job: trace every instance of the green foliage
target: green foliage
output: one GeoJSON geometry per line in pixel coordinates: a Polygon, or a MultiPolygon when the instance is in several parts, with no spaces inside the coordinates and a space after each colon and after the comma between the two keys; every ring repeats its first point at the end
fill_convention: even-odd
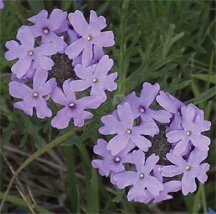
{"type": "MultiPolygon", "coordinates": [[[[4,60],[5,42],[15,38],[17,30],[22,24],[26,24],[26,18],[38,12],[44,8],[50,11],[56,7],[71,11],[79,7],[78,1],[50,1],[46,0],[34,1],[30,0],[24,1],[9,1],[5,2],[5,8],[0,11],[0,71],[1,83],[0,87],[1,93],[0,105],[1,113],[1,154],[5,156],[5,147],[12,145],[20,151],[33,153],[23,164],[19,163],[19,168],[12,180],[11,188],[17,177],[33,181],[43,180],[46,175],[39,175],[41,171],[40,165],[33,165],[41,154],[45,159],[45,166],[49,161],[50,156],[54,157],[53,161],[54,165],[64,160],[67,173],[58,177],[60,187],[52,186],[42,198],[37,198],[40,204],[35,210],[42,213],[52,213],[59,212],[50,206],[47,210],[46,205],[58,205],[62,213],[152,213],[162,211],[166,212],[205,213],[208,206],[215,210],[215,167],[216,161],[215,131],[215,97],[216,93],[215,56],[215,26],[216,20],[212,1],[182,1],[178,0],[172,1],[145,1],[139,0],[99,1],[85,0],[80,8],[88,15],[92,8],[107,18],[108,28],[114,30],[116,45],[108,50],[115,62],[113,69],[118,72],[118,89],[114,92],[109,94],[109,100],[94,112],[95,117],[86,124],[83,128],[75,129],[71,127],[62,132],[51,128],[49,119],[40,121],[35,118],[31,118],[16,110],[12,107],[13,99],[9,96],[7,85],[10,80],[10,67],[13,63],[4,60]],[[91,168],[92,148],[99,136],[98,128],[101,124],[100,117],[111,112],[126,94],[134,90],[139,91],[143,81],[159,82],[162,90],[170,92],[185,102],[192,102],[204,110],[206,119],[211,120],[213,128],[208,134],[214,143],[212,143],[208,160],[211,166],[208,182],[204,185],[199,185],[198,191],[183,198],[182,193],[174,195],[173,200],[162,203],[155,207],[142,205],[128,202],[124,191],[118,190],[105,178],[101,178],[95,170],[91,168]],[[55,151],[51,149],[61,144],[55,151]]],[[[8,212],[17,208],[27,208],[24,201],[18,198],[18,193],[16,197],[10,195],[5,198],[8,203],[4,210],[8,212]]],[[[0,180],[4,182],[1,189],[2,193],[12,176],[3,162],[2,169],[7,170],[3,174],[10,176],[6,178],[1,172],[0,180]]],[[[13,160],[12,153],[8,158],[13,160]]],[[[47,174],[52,170],[47,168],[47,174]]],[[[3,199],[3,192],[0,196],[3,199]]]]}

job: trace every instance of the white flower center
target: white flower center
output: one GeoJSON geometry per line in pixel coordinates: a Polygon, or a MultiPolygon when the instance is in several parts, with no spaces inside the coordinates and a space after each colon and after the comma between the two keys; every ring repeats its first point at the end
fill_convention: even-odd
{"type": "Polygon", "coordinates": [[[38,98],[39,94],[38,92],[34,92],[33,94],[32,92],[32,97],[37,98],[38,98]]]}
{"type": "Polygon", "coordinates": [[[75,103],[71,102],[69,105],[70,108],[74,108],[76,106],[75,103]]]}
{"type": "Polygon", "coordinates": [[[91,41],[93,37],[90,33],[87,37],[87,40],[90,41],[91,41]]]}
{"type": "Polygon", "coordinates": [[[33,51],[31,50],[28,51],[28,56],[32,56],[33,55],[33,51]]]}
{"type": "Polygon", "coordinates": [[[187,171],[190,171],[192,167],[190,166],[192,165],[187,165],[186,168],[187,171]]]}
{"type": "Polygon", "coordinates": [[[98,79],[97,78],[93,78],[92,82],[93,80],[93,83],[97,83],[98,81],[98,79]]]}
{"type": "Polygon", "coordinates": [[[126,131],[126,133],[130,135],[132,132],[132,130],[128,128],[126,131]]]}
{"type": "Polygon", "coordinates": [[[144,173],[140,173],[139,178],[142,179],[144,178],[144,173]]]}
{"type": "Polygon", "coordinates": [[[139,112],[142,113],[146,112],[145,111],[144,107],[142,106],[139,107],[139,112]]]}
{"type": "Polygon", "coordinates": [[[48,33],[49,35],[49,31],[50,32],[48,28],[44,28],[43,30],[43,34],[47,35],[48,33]]]}
{"type": "Polygon", "coordinates": [[[115,163],[119,163],[121,160],[122,159],[118,156],[116,156],[115,158],[114,156],[114,161],[115,163]]]}
{"type": "Polygon", "coordinates": [[[193,133],[191,132],[193,131],[189,130],[187,132],[186,130],[186,135],[189,136],[193,133]]]}

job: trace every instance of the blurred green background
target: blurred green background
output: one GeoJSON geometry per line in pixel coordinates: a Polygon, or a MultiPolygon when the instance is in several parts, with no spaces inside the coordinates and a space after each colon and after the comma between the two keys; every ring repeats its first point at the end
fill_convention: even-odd
{"type": "Polygon", "coordinates": [[[116,0],[74,1],[70,0],[48,1],[31,0],[25,1],[12,1],[6,0],[4,9],[0,10],[0,76],[1,80],[0,91],[1,136],[0,201],[13,176],[14,172],[18,167],[22,167],[13,182],[10,190],[6,197],[6,203],[1,213],[155,213],[172,213],[176,212],[189,213],[206,213],[208,208],[216,209],[216,188],[215,184],[216,162],[215,128],[216,118],[215,102],[216,86],[215,59],[216,33],[216,10],[215,1],[190,1],[172,0],[162,1],[116,0]],[[212,140],[208,160],[211,166],[208,173],[209,179],[205,185],[199,185],[196,192],[185,197],[180,192],[173,195],[174,199],[155,205],[147,205],[128,202],[124,191],[117,190],[106,178],[100,176],[91,166],[91,161],[93,157],[92,148],[99,136],[97,129],[100,125],[100,117],[111,112],[124,96],[133,90],[138,91],[144,81],[160,83],[161,89],[169,92],[185,102],[192,102],[205,111],[205,117],[212,122],[212,129],[207,134],[212,140]],[[91,8],[107,18],[108,28],[114,31],[116,45],[107,51],[114,60],[115,64],[113,70],[118,72],[118,89],[114,92],[109,94],[109,100],[94,112],[95,116],[84,128],[76,129],[72,126],[62,132],[50,127],[50,119],[41,120],[26,116],[23,112],[13,109],[13,101],[8,92],[8,84],[11,75],[10,68],[13,62],[8,62],[4,59],[5,47],[5,42],[15,38],[18,28],[23,24],[28,24],[26,19],[44,9],[50,11],[57,7],[72,13],[76,9],[82,10],[88,18],[91,8]],[[28,157],[28,161],[22,164],[28,157]]]}

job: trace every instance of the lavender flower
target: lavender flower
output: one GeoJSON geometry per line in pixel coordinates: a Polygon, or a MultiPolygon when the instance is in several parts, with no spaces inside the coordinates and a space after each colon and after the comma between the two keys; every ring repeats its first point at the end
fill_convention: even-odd
{"type": "Polygon", "coordinates": [[[73,81],[71,82],[70,86],[72,90],[77,91],[81,91],[85,90],[91,86],[91,90],[90,95],[96,95],[101,97],[103,101],[106,100],[106,95],[105,90],[113,91],[117,88],[117,84],[113,81],[117,78],[117,74],[116,72],[108,75],[107,73],[109,72],[113,64],[113,60],[111,58],[110,60],[107,55],[102,57],[98,64],[95,64],[88,67],[84,67],[81,65],[77,65],[75,68],[75,72],[79,80],[73,81]]]}
{"type": "Polygon", "coordinates": [[[202,116],[203,115],[200,115],[196,116],[196,112],[194,108],[191,106],[186,106],[181,108],[182,120],[182,129],[178,130],[174,130],[167,133],[167,138],[168,142],[176,144],[173,152],[176,154],[181,155],[186,149],[188,144],[191,144],[202,151],[207,152],[209,148],[208,147],[210,143],[210,139],[207,137],[201,134],[201,133],[210,129],[210,122],[204,120],[202,116]]]}
{"type": "MultiPolygon", "coordinates": [[[[210,140],[201,133],[210,129],[210,122],[204,119],[204,112],[193,104],[186,105],[171,95],[162,91],[159,92],[160,86],[157,84],[144,83],[140,97],[136,96],[135,91],[128,95],[112,114],[104,116],[101,119],[104,125],[98,131],[104,135],[110,135],[108,143],[104,142],[100,150],[94,150],[94,152],[102,157],[102,159],[93,160],[92,164],[94,168],[98,168],[101,175],[109,176],[112,183],[121,189],[132,185],[127,194],[128,201],[134,201],[146,204],[151,203],[157,203],[174,198],[172,194],[181,190],[184,195],[195,191],[197,187],[195,182],[196,178],[202,183],[206,182],[207,178],[206,172],[209,170],[209,164],[203,162],[207,157],[207,152],[209,148],[210,140]],[[119,156],[124,153],[124,159],[119,170],[113,170],[113,157],[119,156]]],[[[99,148],[97,144],[94,148],[99,148]]]]}
{"type": "Polygon", "coordinates": [[[22,110],[27,114],[32,116],[34,107],[39,118],[50,117],[53,112],[47,107],[45,99],[49,100],[50,108],[55,104],[64,107],[56,113],[56,108],[51,108],[56,115],[51,122],[51,126],[61,129],[66,128],[72,120],[75,126],[83,126],[85,120],[93,117],[93,114],[86,110],[98,108],[106,99],[106,90],[111,91],[116,89],[117,85],[114,81],[117,77],[117,73],[111,73],[110,70],[114,62],[108,56],[104,56],[103,48],[114,44],[113,35],[112,31],[104,32],[100,31],[106,27],[106,20],[103,16],[98,17],[94,11],[91,12],[89,25],[85,20],[81,12],[76,11],[72,17],[79,23],[67,19],[67,13],[59,9],[54,9],[49,16],[47,10],[42,10],[37,14],[28,19],[32,24],[31,26],[21,26],[16,37],[18,41],[12,40],[7,42],[6,46],[8,50],[5,54],[5,58],[8,60],[18,59],[12,67],[12,82],[10,85],[11,91],[11,95],[24,100],[19,102],[15,103],[15,107],[22,110]],[[38,77],[36,74],[37,70],[43,70],[46,75],[46,83],[53,82],[59,87],[51,87],[49,93],[46,97],[42,89],[35,99],[31,102],[33,90],[36,90],[34,84],[32,89],[29,88],[38,77]],[[72,61],[65,53],[76,55],[77,49],[73,48],[65,52],[66,47],[75,47],[81,38],[80,29],[87,30],[96,37],[91,42],[87,40],[86,46],[72,61]],[[84,64],[82,59],[87,53],[89,61],[84,64]],[[20,86],[23,90],[18,93],[15,89],[20,86]],[[91,53],[87,51],[91,45],[91,53]],[[89,59],[89,53],[94,55],[89,59]],[[89,29],[85,29],[85,22],[89,29]],[[30,92],[31,96],[25,95],[30,92]],[[92,78],[90,85],[89,78],[92,78]],[[84,70],[88,72],[83,73],[84,70]]]}
{"type": "Polygon", "coordinates": [[[114,37],[112,32],[111,31],[101,32],[106,26],[106,21],[104,17],[100,16],[98,17],[96,13],[93,11],[90,12],[90,20],[88,24],[84,17],[83,13],[79,11],[75,11],[74,13],[70,13],[68,16],[71,24],[80,37],[79,39],[70,45],[68,47],[65,52],[68,56],[70,59],[74,59],[81,54],[82,56],[82,65],[87,66],[93,57],[94,53],[94,46],[96,46],[100,48],[106,47],[110,47],[114,45],[114,37]]]}
{"type": "Polygon", "coordinates": [[[97,108],[98,104],[96,100],[92,99],[92,97],[85,97],[78,99],[76,99],[75,92],[72,91],[69,86],[69,80],[68,80],[64,82],[63,87],[63,92],[60,88],[56,87],[51,96],[53,100],[53,101],[65,107],[58,111],[56,116],[52,119],[51,124],[52,126],[57,128],[59,129],[63,129],[67,127],[72,117],[74,121],[74,125],[80,127],[84,125],[84,120],[92,118],[94,116],[89,112],[84,110],[87,108],[97,108]]]}
{"type": "Polygon", "coordinates": [[[18,61],[13,65],[11,69],[14,74],[19,78],[23,77],[33,65],[38,66],[43,69],[45,70],[49,70],[53,68],[54,63],[50,57],[51,56],[56,53],[56,51],[55,47],[51,44],[42,44],[42,45],[38,47],[34,47],[35,43],[35,42],[34,38],[30,29],[26,27],[19,29],[17,36],[18,41],[19,40],[21,44],[13,40],[6,43],[6,46],[9,50],[6,52],[5,57],[7,60],[11,60],[18,59],[18,61]]]}
{"type": "Polygon", "coordinates": [[[133,199],[145,197],[145,192],[146,188],[152,195],[158,195],[160,191],[164,190],[163,184],[153,176],[150,174],[151,172],[154,168],[159,160],[159,159],[160,158],[153,154],[145,160],[145,155],[143,152],[139,150],[140,151],[133,151],[132,156],[133,163],[135,164],[136,170],[137,171],[128,171],[117,173],[117,174],[113,176],[113,179],[116,184],[120,189],[129,186],[133,186],[129,191],[128,196],[131,200],[133,197],[133,199]]]}
{"type": "Polygon", "coordinates": [[[186,195],[190,192],[194,192],[196,189],[196,185],[195,178],[197,178],[201,183],[205,183],[207,179],[207,177],[206,173],[209,169],[209,164],[205,163],[201,164],[202,161],[207,158],[207,153],[201,152],[195,149],[191,153],[188,159],[188,161],[184,160],[181,156],[177,156],[171,153],[167,154],[167,159],[172,163],[176,165],[164,166],[162,169],[162,175],[166,177],[174,177],[172,176],[183,174],[181,182],[182,186],[182,191],[184,195],[186,195]]]}
{"type": "Polygon", "coordinates": [[[157,121],[161,123],[167,123],[170,121],[171,115],[170,113],[164,110],[154,110],[150,108],[151,103],[152,104],[159,92],[160,88],[159,84],[154,84],[154,85],[147,82],[144,82],[140,97],[136,96],[135,92],[132,93],[126,97],[125,102],[126,102],[130,103],[133,113],[135,119],[139,117],[141,117],[142,121],[152,122],[157,121]]]}
{"type": "Polygon", "coordinates": [[[111,174],[123,171],[125,170],[124,163],[131,162],[130,160],[130,156],[128,156],[128,154],[133,147],[132,143],[127,149],[120,153],[116,156],[113,156],[107,148],[107,143],[106,141],[102,139],[98,139],[97,143],[94,147],[94,153],[101,156],[103,158],[101,159],[96,159],[92,161],[92,166],[99,169],[99,173],[103,176],[108,176],[111,174]]]}
{"type": "Polygon", "coordinates": [[[34,25],[30,27],[31,30],[35,38],[36,37],[41,37],[41,40],[42,44],[51,43],[55,46],[58,52],[63,52],[67,45],[62,38],[57,35],[57,33],[62,33],[62,32],[67,30],[67,28],[61,28],[64,30],[60,31],[59,30],[61,27],[66,21],[67,13],[59,9],[53,9],[48,19],[48,12],[45,10],[43,10],[36,15],[28,19],[28,20],[34,24],[34,25]]]}
{"type": "Polygon", "coordinates": [[[9,91],[11,95],[12,96],[17,98],[22,99],[22,101],[16,102],[14,105],[15,108],[23,110],[25,113],[31,116],[33,115],[33,108],[35,108],[36,112],[38,118],[41,118],[50,117],[52,114],[51,110],[48,107],[46,101],[45,96],[50,94],[53,88],[56,87],[56,83],[55,79],[50,79],[48,82],[47,79],[48,74],[47,71],[41,70],[37,70],[34,76],[33,81],[33,88],[28,87],[28,86],[23,83],[18,82],[14,81],[9,83],[9,91]]]}
{"type": "Polygon", "coordinates": [[[156,134],[157,132],[157,128],[155,124],[151,122],[149,123],[142,124],[139,126],[134,126],[134,117],[130,106],[127,102],[123,106],[119,105],[118,108],[118,112],[119,120],[114,116],[113,115],[109,115],[105,116],[101,119],[104,124],[104,126],[99,129],[100,133],[103,134],[117,134],[115,137],[110,140],[108,144],[107,149],[111,151],[112,155],[116,155],[120,152],[126,148],[130,141],[133,143],[139,148],[144,151],[147,151],[150,146],[151,148],[151,141],[150,141],[145,137],[142,135],[147,135],[152,136],[156,134]]]}

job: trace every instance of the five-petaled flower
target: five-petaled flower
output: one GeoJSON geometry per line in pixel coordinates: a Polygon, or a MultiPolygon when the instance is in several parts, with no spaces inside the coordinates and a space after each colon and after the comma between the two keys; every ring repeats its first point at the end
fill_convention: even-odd
{"type": "Polygon", "coordinates": [[[5,57],[7,60],[11,60],[18,59],[18,61],[13,65],[11,69],[14,74],[19,78],[23,77],[28,71],[29,70],[31,66],[35,66],[45,70],[49,70],[53,68],[54,63],[52,59],[49,57],[56,53],[56,49],[51,43],[43,44],[38,47],[35,47],[35,40],[33,35],[30,29],[26,27],[21,27],[23,28],[20,28],[17,35],[17,39],[19,40],[21,44],[13,40],[6,42],[6,46],[9,50],[6,52],[5,57]]]}
{"type": "Polygon", "coordinates": [[[70,22],[74,29],[78,34],[80,38],[76,41],[67,47],[66,51],[65,52],[71,60],[75,58],[81,54],[81,58],[82,64],[83,66],[87,66],[93,57],[94,53],[94,49],[97,48],[110,47],[114,45],[114,36],[112,31],[108,31],[102,32],[102,31],[106,26],[106,21],[104,17],[100,16],[98,17],[96,13],[93,11],[90,12],[90,20],[88,24],[83,15],[83,13],[79,11],[75,11],[74,13],[70,13],[68,16],[70,22]]]}
{"type": "Polygon", "coordinates": [[[167,159],[175,165],[171,165],[165,166],[162,169],[162,175],[166,177],[171,177],[182,174],[182,178],[181,182],[182,186],[182,191],[184,195],[186,195],[190,192],[194,192],[196,189],[196,185],[195,178],[197,178],[201,183],[205,183],[207,179],[207,177],[206,173],[209,169],[209,164],[205,163],[201,163],[203,160],[207,158],[207,153],[199,151],[200,150],[194,149],[191,153],[187,161],[182,158],[184,157],[178,156],[177,156],[171,153],[167,154],[167,159]]]}
{"type": "Polygon", "coordinates": [[[16,102],[14,105],[15,108],[23,110],[25,113],[31,116],[33,115],[33,110],[35,107],[36,113],[38,118],[41,118],[50,117],[52,114],[51,110],[48,107],[46,101],[46,96],[51,94],[52,89],[56,87],[56,82],[53,78],[47,81],[48,73],[47,71],[43,70],[37,70],[34,76],[33,81],[33,88],[28,87],[28,86],[23,83],[15,81],[9,83],[9,91],[11,95],[12,96],[16,98],[22,99],[22,101],[16,102]]]}

